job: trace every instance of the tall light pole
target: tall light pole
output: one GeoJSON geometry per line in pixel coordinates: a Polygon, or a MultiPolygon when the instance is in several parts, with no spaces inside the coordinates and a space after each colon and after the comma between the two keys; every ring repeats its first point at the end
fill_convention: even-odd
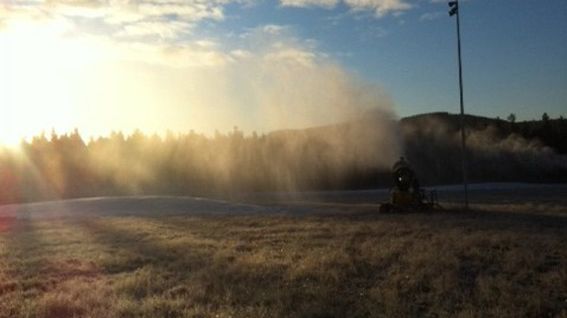
{"type": "Polygon", "coordinates": [[[461,137],[461,143],[462,145],[461,149],[462,155],[462,173],[464,192],[464,197],[465,209],[468,209],[468,192],[467,159],[466,139],[465,126],[465,117],[464,110],[463,89],[462,65],[461,54],[461,47],[460,24],[460,15],[459,4],[458,0],[448,2],[450,8],[449,13],[450,16],[456,15],[457,34],[458,56],[459,81],[460,101],[460,115],[461,137]]]}

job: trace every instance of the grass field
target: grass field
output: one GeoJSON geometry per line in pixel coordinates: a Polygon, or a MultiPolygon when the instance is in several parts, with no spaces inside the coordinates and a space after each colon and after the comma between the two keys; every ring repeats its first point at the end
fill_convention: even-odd
{"type": "Polygon", "coordinates": [[[379,215],[368,210],[314,216],[278,214],[227,216],[125,216],[0,219],[0,317],[383,317],[423,317],[567,317],[567,215],[500,212],[463,212],[449,211],[426,214],[379,215]]]}

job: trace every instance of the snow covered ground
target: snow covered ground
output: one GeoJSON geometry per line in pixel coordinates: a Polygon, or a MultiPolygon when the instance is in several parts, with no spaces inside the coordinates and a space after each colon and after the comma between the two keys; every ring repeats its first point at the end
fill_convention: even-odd
{"type": "MultiPolygon", "coordinates": [[[[482,203],[493,202],[518,202],[527,201],[567,203],[567,184],[544,184],[522,183],[479,183],[469,185],[469,196],[472,202],[482,203]]],[[[346,191],[323,191],[266,193],[252,195],[250,196],[261,200],[300,201],[316,201],[346,203],[379,203],[389,199],[389,189],[370,189],[368,190],[346,191]]],[[[463,196],[463,185],[446,185],[429,187],[425,186],[424,189],[437,191],[440,200],[448,202],[461,201],[463,196]]]]}
{"type": "MultiPolygon", "coordinates": [[[[109,197],[76,199],[0,206],[0,218],[46,218],[103,216],[161,216],[184,215],[236,215],[266,213],[277,213],[308,214],[365,206],[370,209],[389,199],[389,188],[357,191],[328,191],[264,193],[241,196],[233,201],[227,201],[193,197],[153,196],[109,197]]],[[[520,208],[542,210],[567,210],[567,184],[488,183],[469,185],[469,198],[472,205],[494,208],[498,207],[510,210],[520,208]]],[[[462,185],[448,185],[425,188],[437,191],[440,202],[449,206],[457,204],[463,201],[462,185]]]]}
{"type": "Polygon", "coordinates": [[[147,196],[136,196],[134,197],[108,197],[77,199],[21,204],[16,204],[0,206],[0,217],[35,218],[54,218],[75,216],[79,217],[90,216],[161,216],[184,215],[207,215],[248,214],[274,212],[273,208],[250,204],[232,203],[225,201],[193,197],[147,196]]]}

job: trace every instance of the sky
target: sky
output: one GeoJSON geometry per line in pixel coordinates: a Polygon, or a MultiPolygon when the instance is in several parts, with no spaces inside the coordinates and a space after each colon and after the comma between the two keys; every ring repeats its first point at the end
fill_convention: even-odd
{"type": "MultiPolygon", "coordinates": [[[[104,135],[113,130],[131,131],[137,128],[150,132],[194,130],[200,132],[225,131],[237,126],[246,131],[256,130],[260,132],[286,128],[298,128],[334,122],[369,109],[378,108],[397,117],[436,111],[459,112],[455,18],[449,17],[447,1],[434,0],[133,0],[3,0],[0,6],[0,130],[0,142],[7,143],[52,129],[62,133],[77,128],[88,136],[104,135]]],[[[567,0],[460,0],[465,110],[473,114],[505,118],[513,112],[519,120],[538,118],[546,111],[552,118],[567,114],[567,0]]]]}

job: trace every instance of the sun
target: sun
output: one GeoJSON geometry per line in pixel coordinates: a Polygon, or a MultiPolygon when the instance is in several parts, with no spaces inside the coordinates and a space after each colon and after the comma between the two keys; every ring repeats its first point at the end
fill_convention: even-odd
{"type": "Polygon", "coordinates": [[[74,105],[78,77],[85,77],[85,66],[95,61],[97,50],[81,39],[72,36],[66,33],[65,25],[54,23],[21,22],[10,25],[0,31],[0,101],[0,144],[7,146],[16,146],[22,138],[30,137],[51,129],[62,132],[72,130],[80,113],[74,105]]]}

